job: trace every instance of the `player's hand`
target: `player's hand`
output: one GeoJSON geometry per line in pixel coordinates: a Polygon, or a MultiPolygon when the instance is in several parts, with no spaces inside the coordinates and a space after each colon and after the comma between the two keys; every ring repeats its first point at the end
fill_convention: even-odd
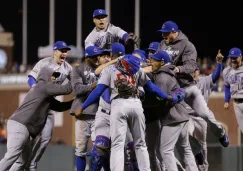
{"type": "Polygon", "coordinates": [[[78,118],[82,115],[82,110],[83,112],[82,108],[78,108],[80,109],[76,109],[75,112],[75,117],[78,118]]]}
{"type": "Polygon", "coordinates": [[[97,82],[93,83],[92,82],[91,87],[93,91],[96,87],[97,85],[97,82]]]}
{"type": "Polygon", "coordinates": [[[149,73],[152,72],[152,66],[149,66],[142,68],[145,73],[149,73]]]}
{"type": "Polygon", "coordinates": [[[224,108],[227,109],[229,108],[229,103],[227,101],[224,105],[224,108]]]}
{"type": "Polygon", "coordinates": [[[168,94],[168,100],[172,102],[174,104],[178,103],[178,97],[170,94],[169,96],[168,94]]]}
{"type": "Polygon", "coordinates": [[[220,49],[219,48],[218,53],[216,57],[216,61],[219,63],[222,63],[224,56],[222,54],[220,49]]]}
{"type": "Polygon", "coordinates": [[[175,67],[174,70],[175,73],[179,73],[180,72],[179,68],[175,67]]]}

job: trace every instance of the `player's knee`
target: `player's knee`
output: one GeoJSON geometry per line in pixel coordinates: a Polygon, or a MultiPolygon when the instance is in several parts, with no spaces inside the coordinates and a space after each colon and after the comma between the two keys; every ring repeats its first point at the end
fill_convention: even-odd
{"type": "Polygon", "coordinates": [[[174,153],[174,149],[172,148],[163,148],[162,146],[160,153],[161,151],[161,155],[163,159],[164,158],[168,156],[169,156],[174,153]]]}
{"type": "Polygon", "coordinates": [[[75,155],[81,157],[86,156],[87,152],[87,149],[86,142],[79,140],[76,141],[75,155]]]}

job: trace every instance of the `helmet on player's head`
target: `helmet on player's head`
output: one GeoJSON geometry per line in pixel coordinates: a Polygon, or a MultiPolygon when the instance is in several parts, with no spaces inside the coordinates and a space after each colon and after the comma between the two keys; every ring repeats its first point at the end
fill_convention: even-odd
{"type": "Polygon", "coordinates": [[[85,57],[96,57],[102,54],[102,49],[101,51],[98,47],[94,46],[88,46],[85,50],[85,57]]]}
{"type": "Polygon", "coordinates": [[[126,71],[130,74],[134,75],[135,74],[139,71],[140,67],[140,62],[141,60],[135,56],[131,55],[126,55],[121,59],[120,63],[121,61],[122,66],[125,70],[126,71]]]}
{"type": "Polygon", "coordinates": [[[230,49],[228,57],[238,58],[238,57],[242,56],[242,51],[238,48],[235,47],[235,48],[230,49]]]}

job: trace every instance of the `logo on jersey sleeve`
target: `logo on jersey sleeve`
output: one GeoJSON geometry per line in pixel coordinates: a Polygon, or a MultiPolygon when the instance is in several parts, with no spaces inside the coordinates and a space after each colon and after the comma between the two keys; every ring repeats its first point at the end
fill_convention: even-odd
{"type": "Polygon", "coordinates": [[[171,61],[172,60],[178,56],[180,52],[179,50],[174,49],[170,46],[168,46],[165,50],[169,55],[171,57],[171,61]]]}

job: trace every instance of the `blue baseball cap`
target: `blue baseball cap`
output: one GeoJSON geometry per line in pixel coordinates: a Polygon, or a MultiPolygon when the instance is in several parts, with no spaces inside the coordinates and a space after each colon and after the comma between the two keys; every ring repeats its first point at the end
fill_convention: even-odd
{"type": "Polygon", "coordinates": [[[149,55],[150,57],[158,61],[164,61],[164,63],[169,63],[170,62],[170,58],[169,54],[165,51],[163,50],[161,50],[152,55],[149,55]]]}
{"type": "Polygon", "coordinates": [[[64,49],[71,50],[71,48],[67,46],[67,44],[63,41],[58,41],[56,42],[55,42],[53,46],[53,50],[57,50],[64,49]]]}
{"type": "Polygon", "coordinates": [[[240,56],[242,56],[242,51],[240,49],[235,47],[235,48],[230,49],[228,57],[232,57],[237,58],[240,56]]]}
{"type": "Polygon", "coordinates": [[[111,49],[104,49],[100,51],[102,52],[102,54],[106,53],[110,53],[111,51],[111,49]]]}
{"type": "Polygon", "coordinates": [[[144,62],[146,62],[146,58],[147,60],[146,55],[147,55],[145,51],[143,50],[138,49],[134,50],[132,54],[135,54],[136,53],[140,55],[141,56],[141,60],[144,62]]]}
{"type": "Polygon", "coordinates": [[[85,51],[85,57],[91,57],[101,55],[103,51],[98,48],[99,47],[94,46],[90,46],[86,48],[85,51]]]}
{"type": "Polygon", "coordinates": [[[162,32],[177,32],[179,30],[177,24],[175,22],[171,21],[166,21],[162,26],[160,30],[157,31],[162,32]]]}
{"type": "Polygon", "coordinates": [[[151,50],[156,51],[158,48],[160,43],[158,42],[153,42],[149,44],[149,48],[146,50],[151,50]]]}
{"type": "Polygon", "coordinates": [[[124,55],[125,53],[125,48],[123,44],[119,43],[112,43],[111,46],[111,52],[114,54],[124,55]]]}
{"type": "Polygon", "coordinates": [[[94,10],[93,14],[93,18],[97,17],[98,16],[108,16],[106,12],[106,10],[102,9],[98,9],[94,10]]]}

